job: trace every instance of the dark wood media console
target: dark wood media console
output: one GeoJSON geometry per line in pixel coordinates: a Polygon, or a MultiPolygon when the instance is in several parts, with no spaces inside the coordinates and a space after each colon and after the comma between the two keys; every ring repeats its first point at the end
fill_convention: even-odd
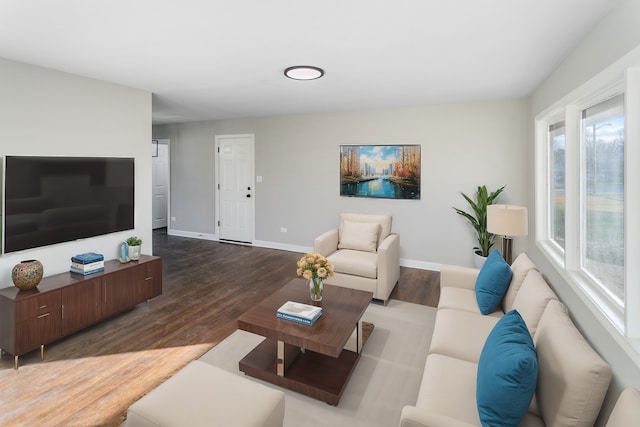
{"type": "Polygon", "coordinates": [[[85,276],[68,272],[54,275],[43,278],[37,288],[27,291],[22,291],[15,287],[0,289],[0,349],[15,356],[15,369],[18,369],[18,357],[39,347],[44,359],[44,345],[129,309],[140,303],[162,294],[162,260],[158,257],[141,255],[140,260],[122,264],[115,260],[105,261],[105,271],[85,276]]]}

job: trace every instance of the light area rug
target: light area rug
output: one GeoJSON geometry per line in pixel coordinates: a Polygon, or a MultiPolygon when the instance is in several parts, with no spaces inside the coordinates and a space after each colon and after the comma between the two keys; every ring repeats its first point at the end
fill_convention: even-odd
{"type": "Polygon", "coordinates": [[[398,425],[402,406],[415,403],[432,335],[436,312],[435,308],[399,301],[391,300],[386,307],[372,302],[361,320],[373,323],[375,328],[363,348],[363,352],[338,405],[333,406],[246,375],[238,370],[238,362],[264,338],[247,332],[238,330],[202,356],[201,360],[246,378],[285,391],[285,427],[324,426],[382,426],[386,427],[398,425]]]}

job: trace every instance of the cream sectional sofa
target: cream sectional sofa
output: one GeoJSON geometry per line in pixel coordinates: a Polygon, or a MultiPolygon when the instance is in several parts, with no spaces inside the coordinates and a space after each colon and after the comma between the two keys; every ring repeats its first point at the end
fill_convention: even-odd
{"type": "Polygon", "coordinates": [[[479,273],[478,269],[454,266],[443,266],[441,270],[441,294],[429,354],[426,361],[416,405],[403,407],[399,425],[403,427],[430,426],[482,426],[478,408],[476,390],[480,360],[488,337],[494,328],[508,312],[516,309],[529,331],[537,362],[537,380],[533,379],[534,395],[518,426],[593,426],[598,414],[611,379],[611,370],[605,361],[593,350],[573,324],[566,309],[526,254],[521,253],[511,266],[511,278],[500,305],[494,312],[484,315],[479,310],[475,286],[479,273]]]}

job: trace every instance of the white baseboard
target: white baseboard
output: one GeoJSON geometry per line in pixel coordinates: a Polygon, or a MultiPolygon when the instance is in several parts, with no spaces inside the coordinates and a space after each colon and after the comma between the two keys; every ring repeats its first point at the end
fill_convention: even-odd
{"type": "MultiPolygon", "coordinates": [[[[251,246],[295,252],[302,253],[308,253],[313,251],[313,247],[287,244],[283,243],[257,240],[251,244],[251,246]]],[[[400,259],[400,265],[403,267],[434,271],[440,271],[441,267],[441,264],[423,261],[406,259],[400,259]]],[[[220,241],[217,235],[210,234],[184,231],[170,229],[166,230],[168,235],[216,241],[220,241]]]]}
{"type": "Polygon", "coordinates": [[[420,269],[425,270],[436,271],[440,271],[442,264],[423,261],[414,260],[400,259],[400,265],[404,267],[420,269]]]}
{"type": "Polygon", "coordinates": [[[216,235],[212,234],[195,232],[186,231],[171,229],[167,229],[167,234],[173,236],[186,237],[206,240],[219,241],[219,239],[216,235]]]}
{"type": "Polygon", "coordinates": [[[303,253],[308,253],[313,251],[313,247],[286,244],[277,242],[273,242],[257,240],[253,242],[253,246],[265,248],[275,249],[303,253]]]}

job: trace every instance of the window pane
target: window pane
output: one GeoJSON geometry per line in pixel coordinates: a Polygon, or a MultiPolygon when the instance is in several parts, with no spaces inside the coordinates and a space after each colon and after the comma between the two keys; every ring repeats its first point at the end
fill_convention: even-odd
{"type": "Polygon", "coordinates": [[[550,218],[549,237],[562,248],[565,249],[565,129],[564,120],[549,126],[550,180],[549,196],[550,218]]]}
{"type": "Polygon", "coordinates": [[[586,244],[582,245],[582,268],[596,279],[603,288],[622,304],[624,299],[624,120],[623,95],[619,95],[587,109],[582,112],[582,145],[584,173],[582,190],[583,210],[583,239],[586,244]]]}

